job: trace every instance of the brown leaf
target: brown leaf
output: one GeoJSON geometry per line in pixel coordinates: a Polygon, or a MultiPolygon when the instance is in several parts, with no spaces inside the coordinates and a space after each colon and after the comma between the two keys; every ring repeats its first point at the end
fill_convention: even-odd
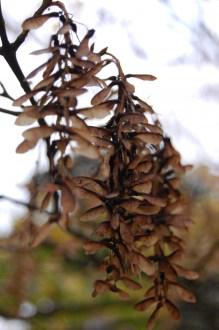
{"type": "Polygon", "coordinates": [[[23,22],[22,27],[24,31],[30,30],[32,29],[36,29],[42,26],[50,17],[49,15],[40,15],[42,16],[32,17],[27,19],[23,22]]]}
{"type": "Polygon", "coordinates": [[[103,102],[110,96],[111,92],[111,86],[109,86],[103,89],[94,96],[91,100],[91,104],[94,105],[94,106],[99,104],[103,102]]]}

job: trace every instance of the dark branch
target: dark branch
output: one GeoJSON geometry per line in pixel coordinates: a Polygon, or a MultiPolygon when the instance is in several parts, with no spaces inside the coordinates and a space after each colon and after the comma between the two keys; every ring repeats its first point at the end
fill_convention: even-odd
{"type": "Polygon", "coordinates": [[[10,114],[11,115],[15,116],[19,116],[21,113],[22,112],[9,110],[1,108],[0,108],[0,113],[10,114]]]}
{"type": "MultiPolygon", "coordinates": [[[[26,93],[30,92],[30,88],[29,85],[25,79],[24,75],[17,60],[16,53],[19,47],[24,41],[29,31],[24,31],[19,35],[15,41],[15,42],[11,43],[9,42],[5,26],[5,22],[2,11],[1,0],[0,2],[0,37],[2,42],[2,46],[0,49],[0,55],[2,55],[5,59],[8,64],[18,80],[21,86],[26,93]]],[[[40,15],[48,6],[48,5],[52,3],[52,0],[43,0],[43,2],[40,8],[35,12],[34,16],[40,15]]],[[[34,99],[31,100],[33,104],[35,103],[34,99]]]]}
{"type": "Polygon", "coordinates": [[[2,93],[1,91],[0,95],[11,100],[12,101],[14,101],[14,98],[9,94],[4,85],[1,81],[0,84],[0,85],[2,89],[2,93]]]}
{"type": "Polygon", "coordinates": [[[34,205],[29,203],[14,199],[14,198],[2,195],[0,195],[0,199],[8,201],[18,205],[23,206],[27,208],[32,211],[37,211],[48,214],[50,216],[54,216],[58,214],[52,213],[46,210],[42,210],[37,207],[34,205]]]}
{"type": "Polygon", "coordinates": [[[2,42],[2,47],[0,49],[0,55],[2,52],[2,50],[4,46],[9,44],[9,42],[7,36],[5,24],[5,21],[3,17],[2,11],[1,0],[0,3],[0,35],[2,42]]]}

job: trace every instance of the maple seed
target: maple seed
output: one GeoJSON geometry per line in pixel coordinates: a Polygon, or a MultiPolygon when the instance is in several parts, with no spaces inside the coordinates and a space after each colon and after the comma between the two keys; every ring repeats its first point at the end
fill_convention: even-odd
{"type": "Polygon", "coordinates": [[[183,301],[194,303],[196,299],[193,294],[177,282],[179,276],[193,280],[197,278],[197,273],[177,265],[184,253],[184,242],[180,235],[180,231],[186,230],[191,222],[185,214],[185,202],[180,189],[180,176],[189,168],[181,164],[179,155],[164,132],[157,116],[151,105],[135,95],[135,85],[129,82],[129,77],[151,82],[157,78],[150,74],[124,74],[120,61],[105,48],[97,53],[91,41],[95,31],[90,28],[80,40],[77,34],[77,24],[60,1],[43,1],[47,14],[39,14],[25,20],[22,26],[24,31],[39,28],[51,18],[57,19],[58,23],[47,47],[32,53],[36,55],[46,54],[48,60],[33,70],[26,78],[27,84],[33,77],[36,81],[34,88],[14,101],[14,106],[22,107],[23,111],[16,120],[16,125],[36,125],[23,131],[24,141],[18,145],[16,152],[23,153],[33,149],[39,141],[44,141],[45,145],[49,171],[47,182],[36,186],[31,192],[41,213],[50,208],[56,211],[52,215],[55,220],[51,222],[51,218],[37,231],[32,241],[32,246],[36,246],[48,236],[53,225],[57,224],[71,233],[71,226],[77,226],[77,239],[84,238],[83,248],[87,255],[98,253],[98,262],[106,278],[95,281],[92,296],[109,291],[117,295],[122,299],[128,299],[130,294],[122,289],[140,290],[145,283],[137,283],[140,276],[151,282],[143,300],[135,305],[135,310],[144,311],[152,305],[154,309],[148,321],[148,330],[152,328],[161,309],[166,308],[172,318],[178,320],[181,314],[171,299],[172,287],[183,301]],[[82,163],[80,176],[74,176],[77,158],[85,158],[86,167],[97,166],[91,171],[84,171],[82,163]],[[105,77],[104,70],[106,66],[113,70],[109,77],[105,77]],[[50,11],[54,5],[60,11],[56,13],[50,11]],[[91,96],[94,87],[98,87],[96,94],[91,96]],[[24,102],[29,102],[29,106],[23,106],[24,102]],[[83,204],[83,210],[78,207],[83,204]]]}

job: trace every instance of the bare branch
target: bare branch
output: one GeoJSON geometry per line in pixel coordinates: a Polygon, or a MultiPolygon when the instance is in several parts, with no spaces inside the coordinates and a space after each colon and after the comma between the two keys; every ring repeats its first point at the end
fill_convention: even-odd
{"type": "Polygon", "coordinates": [[[13,101],[14,101],[14,98],[10,95],[2,82],[0,82],[0,85],[2,89],[2,93],[1,91],[0,95],[9,99],[13,101]]]}
{"type": "Polygon", "coordinates": [[[0,113],[4,113],[7,114],[14,116],[18,116],[22,113],[18,111],[13,111],[11,110],[0,108],[0,113]]]}
{"type": "Polygon", "coordinates": [[[34,205],[23,201],[17,200],[13,198],[8,196],[0,195],[0,199],[8,201],[18,205],[23,206],[29,209],[29,210],[43,212],[41,213],[45,213],[50,216],[55,216],[56,214],[57,213],[50,212],[46,210],[42,210],[37,207],[34,205]]]}

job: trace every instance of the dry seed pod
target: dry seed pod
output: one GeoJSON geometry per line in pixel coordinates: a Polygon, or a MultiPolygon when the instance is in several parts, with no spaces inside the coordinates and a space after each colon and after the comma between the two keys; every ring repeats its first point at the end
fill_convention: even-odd
{"type": "MultiPolygon", "coordinates": [[[[57,17],[59,24],[58,32],[54,33],[47,48],[33,53],[36,55],[47,54],[49,59],[29,74],[27,79],[31,79],[42,72],[42,79],[37,82],[33,90],[14,101],[14,106],[22,106],[25,101],[32,103],[32,107],[24,107],[24,111],[15,122],[20,125],[29,125],[38,120],[38,126],[26,130],[23,134],[25,139],[17,148],[17,152],[25,152],[35,147],[38,140],[46,140],[47,155],[49,155],[49,181],[44,187],[44,197],[40,205],[43,212],[50,204],[55,204],[59,224],[71,221],[71,213],[75,212],[77,199],[87,205],[80,218],[82,231],[87,225],[93,229],[94,237],[84,244],[85,253],[93,254],[105,248],[105,258],[102,263],[102,268],[106,273],[106,280],[95,281],[93,296],[110,290],[126,300],[129,294],[116,286],[119,280],[132,291],[142,288],[135,280],[142,271],[152,282],[152,286],[146,293],[146,298],[134,307],[138,310],[144,310],[152,304],[157,304],[149,320],[148,329],[151,329],[161,308],[166,307],[174,319],[178,319],[179,311],[169,298],[171,286],[175,288],[182,299],[191,302],[195,301],[194,295],[177,283],[177,276],[193,279],[197,277],[196,273],[186,270],[177,264],[183,251],[183,241],[173,229],[182,230],[188,227],[190,220],[184,215],[184,201],[181,193],[179,176],[188,168],[181,165],[179,153],[175,150],[170,141],[164,134],[160,123],[152,107],[134,94],[135,86],[129,83],[128,78],[135,78],[151,82],[156,79],[152,74],[125,74],[118,59],[105,50],[94,52],[94,45],[90,46],[90,42],[95,30],[89,30],[80,42],[77,35],[77,25],[68,14],[63,4],[59,2],[51,2],[62,11],[58,13],[42,14],[28,19],[22,24],[25,31],[40,27],[51,17],[57,17]],[[99,162],[99,170],[93,177],[83,176],[73,177],[75,153],[99,162]],[[114,66],[118,73],[103,79],[102,69],[109,65],[114,66]],[[102,89],[90,99],[91,86],[97,86],[102,89]],[[88,97],[88,105],[82,108],[78,107],[84,97],[88,97]],[[91,125],[89,119],[101,119],[103,123],[91,125]],[[54,124],[49,127],[46,123],[52,118],[54,124]]],[[[38,244],[48,233],[51,226],[48,222],[35,239],[34,245],[38,244]]]]}
{"type": "Polygon", "coordinates": [[[34,29],[36,29],[42,26],[50,17],[50,15],[42,15],[40,16],[34,17],[27,19],[23,22],[22,27],[24,31],[34,29]]]}

